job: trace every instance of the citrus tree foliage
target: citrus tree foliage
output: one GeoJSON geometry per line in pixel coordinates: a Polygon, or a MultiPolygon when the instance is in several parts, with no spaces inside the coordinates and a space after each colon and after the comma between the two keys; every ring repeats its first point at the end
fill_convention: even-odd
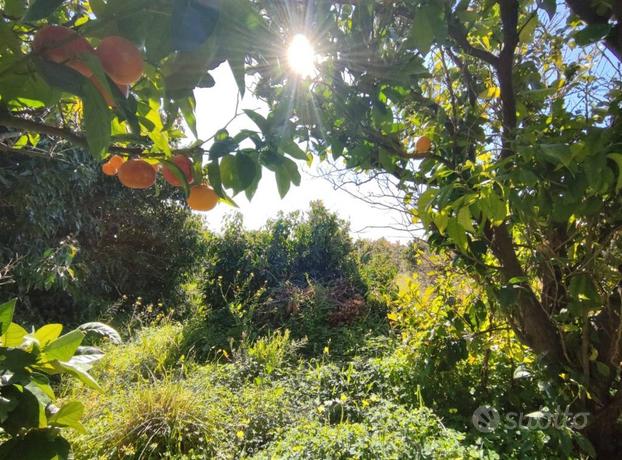
{"type": "MultiPolygon", "coordinates": [[[[296,137],[318,155],[339,159],[355,171],[380,169],[396,175],[411,202],[413,219],[421,221],[433,246],[453,250],[456,264],[466,268],[485,289],[521,340],[540,356],[568,405],[593,414],[586,431],[602,456],[615,451],[616,422],[622,412],[620,373],[622,324],[620,320],[620,191],[622,187],[619,66],[620,48],[618,14],[609,4],[594,2],[571,2],[566,6],[550,2],[500,0],[475,2],[320,2],[304,10],[308,35],[315,35],[321,55],[316,78],[300,83],[276,71],[264,71],[256,91],[270,102],[275,113],[287,112],[300,126],[296,137]],[[420,163],[416,144],[417,136],[431,137],[434,146],[420,163]],[[585,17],[587,3],[598,20],[585,17]]],[[[279,3],[264,2],[273,31],[281,28],[279,3]]]]}
{"type": "MultiPolygon", "coordinates": [[[[221,1],[127,1],[111,0],[68,2],[58,1],[4,2],[3,17],[0,27],[2,42],[0,65],[0,124],[11,131],[30,132],[30,136],[2,144],[2,151],[25,150],[36,156],[37,133],[67,140],[90,151],[99,160],[116,153],[127,157],[140,155],[165,164],[183,176],[169,158],[178,153],[195,158],[193,175],[198,182],[204,174],[214,189],[225,201],[229,201],[226,188],[234,192],[244,191],[251,197],[261,176],[261,164],[276,172],[280,192],[285,195],[291,183],[300,184],[300,177],[295,163],[285,155],[306,160],[306,154],[289,139],[288,133],[279,128],[284,144],[273,145],[252,131],[243,131],[232,137],[225,129],[214,134],[209,152],[201,140],[186,148],[176,150],[175,146],[184,135],[179,125],[182,119],[196,136],[194,88],[212,87],[216,83],[208,72],[223,63],[230,66],[243,96],[245,89],[245,63],[254,49],[272,53],[275,37],[269,33],[263,18],[248,0],[221,1]],[[60,24],[71,28],[94,46],[107,36],[122,36],[143,48],[144,74],[132,86],[127,97],[105,73],[101,62],[90,52],[78,53],[79,72],[68,62],[58,62],[32,46],[36,32],[50,24],[60,24]],[[209,160],[203,172],[202,159],[209,160]],[[244,148],[239,144],[249,139],[244,148]]],[[[266,130],[275,123],[249,111],[249,115],[266,130]]]]}
{"type": "Polygon", "coordinates": [[[87,332],[91,331],[117,342],[121,342],[118,333],[106,325],[99,323],[88,323],[61,336],[63,327],[59,324],[48,324],[30,332],[12,321],[16,300],[0,304],[0,355],[1,359],[0,406],[0,426],[3,431],[3,442],[0,446],[0,458],[7,459],[15,458],[34,459],[48,458],[52,459],[69,458],[70,445],[61,435],[61,429],[68,428],[84,432],[84,428],[80,421],[85,409],[81,402],[73,400],[64,401],[60,408],[54,404],[56,400],[51,381],[52,376],[63,374],[71,375],[93,389],[100,390],[99,385],[88,372],[92,365],[104,355],[97,347],[80,347],[87,332]]]}

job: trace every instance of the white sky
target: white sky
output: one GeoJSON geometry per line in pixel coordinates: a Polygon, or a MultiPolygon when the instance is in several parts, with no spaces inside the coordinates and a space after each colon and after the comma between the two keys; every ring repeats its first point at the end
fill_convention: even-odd
{"type": "MultiPolygon", "coordinates": [[[[389,240],[405,242],[409,240],[407,234],[390,229],[373,228],[358,232],[367,226],[394,225],[400,216],[395,212],[386,210],[376,209],[340,190],[334,190],[331,184],[325,179],[315,177],[319,162],[317,158],[310,170],[304,162],[298,162],[302,176],[302,181],[299,187],[293,185],[285,198],[281,199],[278,193],[274,174],[265,168],[257,192],[250,203],[242,192],[234,198],[243,216],[247,228],[256,229],[265,224],[266,220],[275,216],[280,211],[288,212],[298,210],[307,210],[310,201],[321,199],[327,207],[341,217],[350,221],[354,237],[373,239],[384,237],[389,240]]],[[[212,88],[202,88],[194,91],[197,102],[197,127],[199,138],[205,139],[210,137],[230,120],[234,114],[238,90],[228,65],[224,64],[211,73],[218,84],[212,88]]],[[[228,213],[235,212],[236,209],[221,203],[213,210],[204,214],[207,226],[213,230],[220,230],[223,217],[228,213]]],[[[235,119],[227,128],[232,136],[242,129],[257,129],[251,120],[243,115],[235,119]]],[[[239,110],[243,108],[256,109],[261,107],[261,102],[254,98],[247,92],[239,110]]],[[[370,184],[372,190],[378,188],[374,184],[370,184]]]]}

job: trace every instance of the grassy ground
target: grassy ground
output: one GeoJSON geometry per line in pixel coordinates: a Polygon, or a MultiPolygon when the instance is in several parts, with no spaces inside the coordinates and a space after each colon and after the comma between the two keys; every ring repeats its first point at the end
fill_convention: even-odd
{"type": "Polygon", "coordinates": [[[305,359],[299,354],[305,343],[291,338],[288,331],[280,331],[263,338],[241,344],[231,352],[222,352],[217,359],[200,363],[193,360],[183,336],[189,328],[172,322],[144,329],[130,342],[120,346],[109,346],[105,357],[94,373],[104,389],[100,394],[76,384],[65,389],[65,394],[80,398],[87,405],[86,434],[73,434],[72,441],[77,459],[139,458],[144,459],[168,458],[187,459],[212,458],[300,458],[485,458],[486,450],[465,442],[463,434],[447,428],[429,408],[400,403],[404,396],[391,391],[390,375],[393,367],[400,364],[397,355],[388,352],[392,346],[386,337],[369,339],[356,358],[347,360],[333,358],[329,347],[317,358],[305,359]]]}

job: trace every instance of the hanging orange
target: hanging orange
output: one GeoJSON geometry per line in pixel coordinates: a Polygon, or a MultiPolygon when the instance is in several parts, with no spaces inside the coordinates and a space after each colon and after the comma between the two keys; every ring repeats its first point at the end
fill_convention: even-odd
{"type": "Polygon", "coordinates": [[[126,187],[134,189],[145,189],[150,187],[155,183],[156,175],[156,170],[151,164],[141,159],[131,159],[121,165],[117,174],[120,182],[126,187]]]}
{"type": "Polygon", "coordinates": [[[218,202],[218,196],[212,188],[204,184],[192,187],[189,195],[187,201],[190,208],[197,211],[208,211],[214,208],[218,202]]]}
{"type": "Polygon", "coordinates": [[[144,69],[144,62],[139,49],[131,41],[119,36],[108,36],[101,41],[95,52],[99,58],[105,71],[115,83],[122,85],[129,85],[137,81],[143,73],[144,69]]]}
{"type": "MultiPolygon", "coordinates": [[[[178,154],[173,157],[172,162],[179,167],[185,176],[188,183],[192,183],[193,178],[192,173],[192,163],[189,158],[182,154],[178,154]]],[[[170,184],[178,187],[182,185],[182,182],[178,178],[165,164],[162,169],[162,174],[165,180],[170,184]]]]}

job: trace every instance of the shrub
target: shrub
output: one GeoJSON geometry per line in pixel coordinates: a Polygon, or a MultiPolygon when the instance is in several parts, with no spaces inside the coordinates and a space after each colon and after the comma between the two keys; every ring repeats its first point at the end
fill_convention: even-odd
{"type": "Polygon", "coordinates": [[[48,324],[29,333],[22,327],[12,321],[16,300],[0,304],[0,373],[2,377],[0,388],[0,426],[2,433],[0,448],[0,459],[22,458],[29,459],[69,458],[70,446],[61,430],[68,428],[79,431],[85,431],[81,421],[84,411],[84,404],[78,400],[66,400],[61,403],[57,401],[53,387],[54,375],[71,375],[91,388],[99,389],[99,385],[88,372],[94,363],[104,355],[98,348],[80,346],[88,330],[117,339],[117,332],[102,323],[88,323],[61,336],[63,326],[59,324],[48,324]]]}
{"type": "Polygon", "coordinates": [[[98,164],[87,153],[69,149],[48,161],[24,158],[18,162],[1,160],[0,203],[0,265],[20,255],[12,273],[15,283],[0,287],[0,294],[19,297],[24,307],[19,316],[30,321],[62,319],[63,323],[76,323],[91,319],[112,304],[116,304],[114,317],[123,312],[123,308],[141,296],[144,304],[175,303],[180,299],[179,286],[203,254],[203,240],[199,221],[175,201],[181,198],[180,192],[165,186],[158,191],[132,191],[121,186],[116,179],[102,175],[98,164]]]}
{"type": "Polygon", "coordinates": [[[484,458],[484,453],[474,446],[464,445],[464,435],[452,430],[444,428],[439,419],[428,409],[423,408],[414,410],[388,403],[379,405],[368,410],[364,421],[357,423],[348,422],[329,425],[316,421],[309,421],[293,427],[285,432],[281,438],[253,458],[258,459],[280,458],[285,459],[314,459],[323,458],[338,459],[361,458],[388,459],[433,459],[440,458],[449,459],[484,458]]]}

